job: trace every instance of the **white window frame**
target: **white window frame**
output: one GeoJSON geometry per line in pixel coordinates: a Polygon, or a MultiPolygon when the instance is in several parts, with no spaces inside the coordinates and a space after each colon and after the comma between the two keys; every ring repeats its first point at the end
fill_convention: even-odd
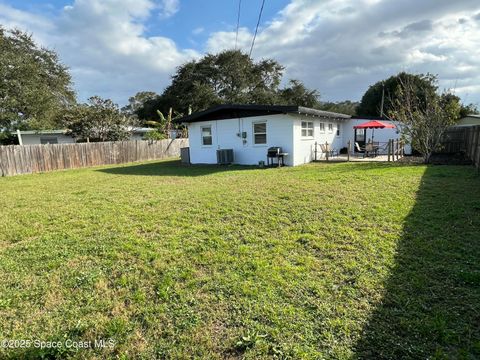
{"type": "Polygon", "coordinates": [[[333,123],[328,123],[328,133],[333,133],[333,123]]]}
{"type": "Polygon", "coordinates": [[[213,146],[213,134],[212,125],[205,125],[200,127],[201,145],[205,147],[209,147],[213,146]],[[205,138],[203,134],[204,129],[206,129],[209,128],[210,130],[210,132],[211,144],[205,144],[204,142],[204,138],[205,138]]]}
{"type": "Polygon", "coordinates": [[[341,133],[340,128],[340,124],[338,123],[336,123],[336,136],[339,137],[340,137],[341,133]]]}
{"type": "Polygon", "coordinates": [[[312,121],[302,120],[301,123],[301,137],[304,138],[308,138],[310,139],[314,137],[314,122],[312,121]]]}
{"type": "Polygon", "coordinates": [[[252,132],[253,136],[252,137],[252,141],[254,146],[266,146],[268,142],[268,135],[267,122],[265,121],[258,121],[252,123],[252,132]],[[265,132],[255,132],[255,125],[259,125],[260,124],[264,124],[265,126],[265,132]],[[265,143],[257,143],[256,140],[256,135],[265,135],[265,143]]]}
{"type": "Polygon", "coordinates": [[[325,133],[325,124],[324,122],[320,122],[319,129],[320,129],[320,133],[325,133]]]}

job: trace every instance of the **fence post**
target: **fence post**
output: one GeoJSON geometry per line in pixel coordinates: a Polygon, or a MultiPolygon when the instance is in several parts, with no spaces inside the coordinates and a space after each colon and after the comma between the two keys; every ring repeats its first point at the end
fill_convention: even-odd
{"type": "Polygon", "coordinates": [[[3,163],[3,157],[4,157],[2,153],[3,146],[0,146],[0,177],[6,176],[6,170],[4,170],[3,163]]]}
{"type": "Polygon", "coordinates": [[[473,153],[471,157],[474,163],[478,168],[479,164],[475,164],[477,157],[478,149],[480,142],[480,126],[476,126],[474,129],[473,153]]]}
{"type": "Polygon", "coordinates": [[[351,140],[348,140],[347,147],[347,161],[350,161],[350,157],[351,145],[351,140]]]}
{"type": "Polygon", "coordinates": [[[327,141],[325,144],[326,162],[327,161],[329,160],[328,142],[327,141]]]}
{"type": "Polygon", "coordinates": [[[391,139],[388,139],[387,149],[388,157],[388,162],[392,161],[391,160],[391,139]]]}
{"type": "Polygon", "coordinates": [[[317,142],[316,140],[314,147],[315,145],[314,154],[314,158],[316,162],[317,160],[317,142]]]}

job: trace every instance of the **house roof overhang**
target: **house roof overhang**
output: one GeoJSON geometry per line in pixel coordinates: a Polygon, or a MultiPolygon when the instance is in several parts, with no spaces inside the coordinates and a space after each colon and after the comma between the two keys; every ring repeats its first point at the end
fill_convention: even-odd
{"type": "Polygon", "coordinates": [[[282,114],[293,114],[309,116],[334,120],[345,120],[350,119],[350,115],[325,111],[299,106],[271,105],[243,105],[230,104],[226,105],[221,105],[177,119],[175,122],[180,123],[190,123],[214,120],[221,120],[259,116],[282,114]]]}

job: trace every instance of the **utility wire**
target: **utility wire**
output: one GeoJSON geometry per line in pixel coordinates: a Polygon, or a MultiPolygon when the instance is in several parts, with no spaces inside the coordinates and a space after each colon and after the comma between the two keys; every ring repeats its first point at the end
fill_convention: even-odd
{"type": "Polygon", "coordinates": [[[237,48],[238,37],[239,29],[240,20],[241,6],[242,0],[239,0],[238,2],[237,23],[236,30],[235,47],[235,51],[237,48]]]}
{"type": "Polygon", "coordinates": [[[251,48],[249,53],[249,57],[251,57],[251,56],[254,46],[257,34],[259,25],[261,20],[261,17],[263,12],[265,1],[266,0],[262,0],[262,3],[256,27],[253,39],[252,40],[251,48]]]}

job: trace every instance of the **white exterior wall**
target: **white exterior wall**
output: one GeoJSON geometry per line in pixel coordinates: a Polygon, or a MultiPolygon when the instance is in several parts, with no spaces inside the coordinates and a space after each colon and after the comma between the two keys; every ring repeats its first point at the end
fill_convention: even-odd
{"type": "Polygon", "coordinates": [[[41,138],[56,138],[58,142],[58,144],[62,144],[75,143],[75,140],[71,137],[64,134],[21,134],[23,145],[32,145],[41,144],[41,138]]]}
{"type": "Polygon", "coordinates": [[[139,141],[143,140],[143,139],[145,135],[145,133],[132,133],[129,139],[131,141],[139,141]]]}
{"type": "Polygon", "coordinates": [[[188,124],[190,153],[190,161],[194,164],[213,164],[217,163],[217,158],[216,153],[217,149],[233,149],[234,153],[234,163],[245,165],[257,165],[259,161],[263,161],[267,162],[267,151],[269,147],[276,146],[280,146],[284,152],[290,154],[285,159],[285,165],[293,165],[293,136],[292,129],[294,119],[290,116],[281,114],[279,115],[271,115],[230,119],[196,122],[188,124]],[[266,122],[267,126],[267,144],[257,145],[253,144],[253,122],[266,122]],[[212,129],[212,146],[207,146],[202,145],[201,132],[201,127],[210,125],[212,129]],[[243,132],[247,133],[246,141],[237,135],[243,132]]]}
{"type": "Polygon", "coordinates": [[[298,165],[308,163],[314,160],[315,141],[317,144],[317,159],[319,160],[323,158],[324,154],[322,154],[320,144],[324,144],[327,142],[334,149],[339,150],[343,146],[342,125],[342,121],[337,121],[330,119],[325,119],[316,117],[298,116],[294,116],[294,126],[293,130],[294,136],[294,165],[298,165]],[[314,125],[314,133],[313,137],[302,137],[301,126],[301,121],[313,121],[314,125]],[[320,131],[320,123],[324,123],[324,131],[320,131]],[[333,124],[333,130],[329,132],[328,124],[333,124]],[[340,126],[340,135],[337,137],[337,126],[340,126]]]}

